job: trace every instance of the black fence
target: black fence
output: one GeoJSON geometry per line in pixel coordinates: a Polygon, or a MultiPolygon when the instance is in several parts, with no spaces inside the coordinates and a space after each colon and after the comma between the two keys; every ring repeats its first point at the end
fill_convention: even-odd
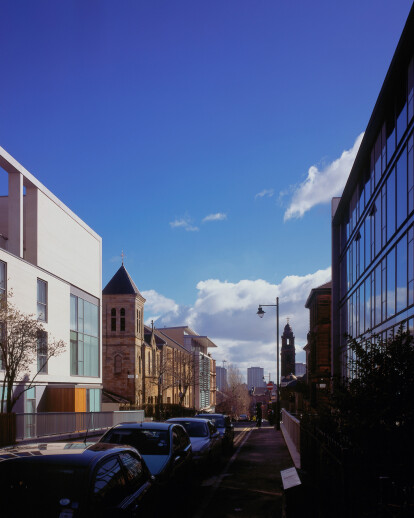
{"type": "MultiPolygon", "coordinates": [[[[315,426],[308,424],[301,424],[300,446],[302,477],[308,488],[307,494],[309,509],[309,516],[324,518],[335,516],[336,518],[375,517],[406,518],[414,516],[414,499],[412,483],[407,484],[407,480],[399,480],[384,476],[378,463],[373,461],[343,442],[339,442],[330,437],[315,426]]],[[[382,452],[378,450],[378,459],[382,452]]]]}

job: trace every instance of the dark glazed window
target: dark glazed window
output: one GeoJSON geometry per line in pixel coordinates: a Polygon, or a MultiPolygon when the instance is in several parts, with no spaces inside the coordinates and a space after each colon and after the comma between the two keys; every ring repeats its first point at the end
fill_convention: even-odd
{"type": "Polygon", "coordinates": [[[2,261],[0,261],[0,299],[4,297],[5,297],[6,293],[6,265],[7,264],[2,261]]]}
{"type": "Polygon", "coordinates": [[[37,338],[37,369],[39,373],[47,373],[48,371],[47,367],[48,351],[48,338],[47,333],[43,331],[39,331],[37,338]]]}
{"type": "Polygon", "coordinates": [[[371,328],[371,278],[369,275],[365,281],[365,331],[371,328]]]}
{"type": "Polygon", "coordinates": [[[395,224],[396,220],[395,215],[395,169],[393,169],[387,180],[386,191],[387,189],[387,240],[391,240],[390,239],[394,233],[396,228],[395,224]]]}
{"type": "Polygon", "coordinates": [[[406,235],[397,243],[397,259],[396,263],[397,267],[397,273],[396,280],[397,294],[396,298],[397,306],[397,312],[404,310],[407,306],[407,237],[406,235]]]}
{"type": "Polygon", "coordinates": [[[125,331],[125,309],[123,308],[121,308],[120,313],[120,331],[125,331]]]}
{"type": "Polygon", "coordinates": [[[111,331],[116,331],[116,310],[117,309],[113,308],[111,310],[111,331]]]}
{"type": "Polygon", "coordinates": [[[37,279],[37,314],[38,320],[46,322],[47,320],[47,283],[41,279],[37,279]]]}
{"type": "Polygon", "coordinates": [[[394,111],[391,109],[387,117],[386,127],[387,139],[387,159],[389,163],[395,151],[395,128],[394,111]]]}
{"type": "Polygon", "coordinates": [[[397,225],[397,229],[403,222],[407,216],[407,154],[405,148],[397,162],[397,225]]]}
{"type": "Polygon", "coordinates": [[[381,265],[378,265],[375,270],[375,325],[377,325],[381,323],[381,292],[382,294],[381,285],[381,265]]]}
{"type": "Polygon", "coordinates": [[[395,251],[394,247],[387,256],[387,317],[389,318],[395,314],[395,251]]]}

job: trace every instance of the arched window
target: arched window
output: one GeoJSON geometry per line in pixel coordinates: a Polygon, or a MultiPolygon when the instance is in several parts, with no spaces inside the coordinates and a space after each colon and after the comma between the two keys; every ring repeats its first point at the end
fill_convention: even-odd
{"type": "Polygon", "coordinates": [[[122,308],[120,310],[120,331],[125,331],[125,310],[126,309],[122,308]]]}
{"type": "Polygon", "coordinates": [[[111,310],[111,331],[116,331],[116,310],[117,309],[113,308],[111,310]]]}
{"type": "Polygon", "coordinates": [[[151,354],[152,353],[148,352],[148,368],[147,370],[148,374],[151,374],[151,354]]]}
{"type": "Polygon", "coordinates": [[[121,355],[116,355],[114,359],[114,374],[120,374],[122,371],[122,359],[121,355]]]}

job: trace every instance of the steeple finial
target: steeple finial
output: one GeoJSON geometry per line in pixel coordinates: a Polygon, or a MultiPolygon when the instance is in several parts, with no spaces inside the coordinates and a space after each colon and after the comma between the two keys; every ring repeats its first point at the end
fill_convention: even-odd
{"type": "Polygon", "coordinates": [[[124,253],[122,248],[121,254],[122,266],[124,265],[124,253]]]}

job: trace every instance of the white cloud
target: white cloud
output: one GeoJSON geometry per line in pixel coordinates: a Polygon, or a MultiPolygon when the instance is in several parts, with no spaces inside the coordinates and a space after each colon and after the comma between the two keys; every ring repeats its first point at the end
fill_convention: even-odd
{"type": "Polygon", "coordinates": [[[300,218],[309,210],[316,205],[330,202],[332,198],[341,194],[352,167],[354,161],[363,137],[363,132],[357,138],[352,148],[343,152],[340,157],[329,164],[320,171],[316,166],[311,166],[308,171],[308,175],[305,181],[295,188],[290,204],[284,215],[284,221],[294,218],[300,218]]]}
{"type": "Polygon", "coordinates": [[[259,198],[268,197],[272,197],[274,194],[274,189],[265,189],[255,195],[255,199],[259,198]]]}
{"type": "Polygon", "coordinates": [[[198,227],[192,225],[191,222],[190,218],[186,217],[184,218],[177,219],[169,223],[172,229],[173,228],[183,228],[187,231],[191,231],[191,232],[195,231],[199,231],[198,227]]]}
{"type": "Polygon", "coordinates": [[[227,214],[223,213],[214,213],[216,214],[211,214],[203,218],[202,222],[219,221],[221,221],[227,219],[227,214]]]}
{"type": "Polygon", "coordinates": [[[198,296],[193,306],[181,306],[152,290],[142,293],[148,301],[144,309],[160,316],[156,323],[156,327],[188,325],[200,334],[209,336],[218,347],[210,351],[220,366],[223,359],[239,367],[244,376],[248,366],[259,366],[264,368],[266,373],[270,372],[273,380],[275,378],[276,352],[276,335],[275,331],[276,315],[274,307],[262,308],[267,312],[262,320],[256,315],[258,304],[275,304],[276,295],[279,297],[280,336],[288,318],[296,338],[296,361],[305,361],[304,348],[309,324],[309,311],[304,306],[311,289],[328,282],[331,276],[331,267],[303,276],[290,275],[284,278],[280,284],[272,284],[264,280],[242,280],[236,283],[224,282],[214,278],[197,283],[198,296]]]}

